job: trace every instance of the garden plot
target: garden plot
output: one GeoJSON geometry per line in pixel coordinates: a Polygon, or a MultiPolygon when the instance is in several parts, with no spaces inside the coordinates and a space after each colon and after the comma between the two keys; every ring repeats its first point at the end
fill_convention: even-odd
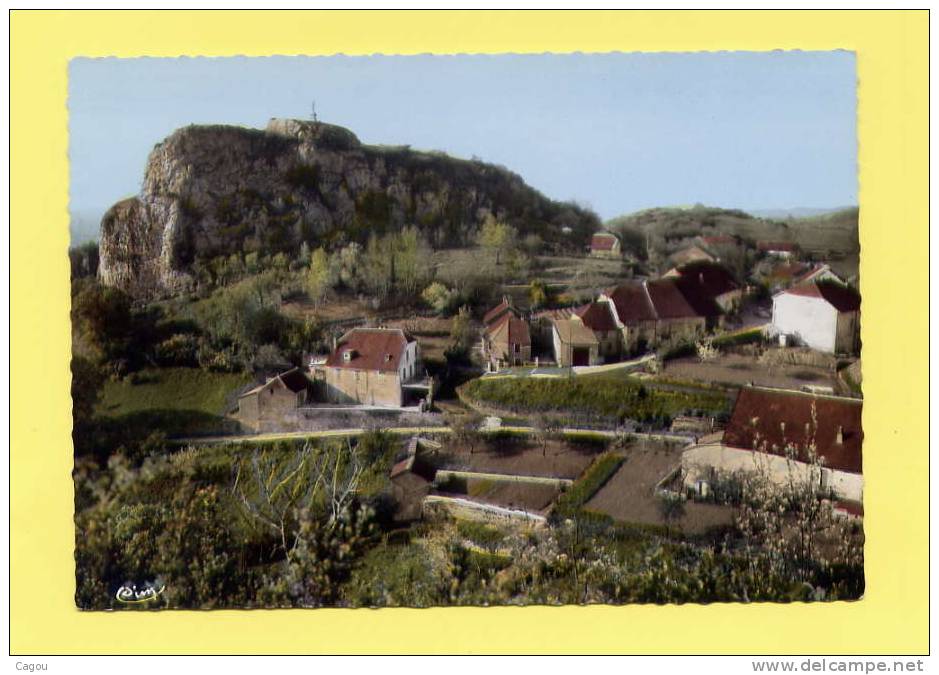
{"type": "MultiPolygon", "coordinates": [[[[646,525],[664,525],[659,499],[655,494],[655,485],[679,464],[683,446],[640,441],[625,451],[625,460],[619,469],[585,505],[586,510],[608,515],[618,521],[646,525]]],[[[686,534],[699,534],[713,527],[730,525],[733,521],[733,509],[725,506],[685,502],[685,515],[673,523],[686,534]]]]}
{"type": "Polygon", "coordinates": [[[480,472],[499,474],[573,479],[578,477],[602,450],[603,446],[584,443],[573,443],[566,441],[549,441],[544,452],[541,444],[532,439],[519,435],[500,434],[497,438],[491,438],[479,442],[475,448],[449,441],[440,453],[431,459],[438,469],[480,472]]]}
{"type": "Polygon", "coordinates": [[[689,357],[668,361],[662,371],[662,376],[669,379],[697,381],[712,384],[725,384],[735,386],[743,386],[749,384],[779,388],[800,389],[806,385],[829,386],[837,390],[838,384],[836,374],[833,370],[820,367],[804,365],[769,365],[759,362],[755,356],[730,353],[721,355],[714,361],[703,363],[696,358],[689,357]]]}

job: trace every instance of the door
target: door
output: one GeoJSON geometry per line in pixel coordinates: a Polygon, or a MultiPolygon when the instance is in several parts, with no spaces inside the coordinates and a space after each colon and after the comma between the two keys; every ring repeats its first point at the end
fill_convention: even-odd
{"type": "Polygon", "coordinates": [[[572,366],[589,366],[589,348],[579,347],[574,347],[572,351],[572,366]]]}

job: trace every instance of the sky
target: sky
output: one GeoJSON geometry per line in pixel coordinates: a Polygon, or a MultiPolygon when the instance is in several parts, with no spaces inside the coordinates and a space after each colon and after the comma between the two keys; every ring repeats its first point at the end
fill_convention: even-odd
{"type": "Polygon", "coordinates": [[[139,191],[149,150],[175,129],[190,124],[229,124],[263,128],[271,117],[309,118],[314,100],[319,120],[350,128],[364,143],[401,144],[505,165],[550,198],[577,201],[594,209],[604,219],[650,207],[701,204],[749,210],[838,207],[857,204],[856,79],[854,53],[840,52],[752,52],[414,56],[74,59],[69,65],[70,207],[73,215],[96,221],[111,204],[139,191]]]}

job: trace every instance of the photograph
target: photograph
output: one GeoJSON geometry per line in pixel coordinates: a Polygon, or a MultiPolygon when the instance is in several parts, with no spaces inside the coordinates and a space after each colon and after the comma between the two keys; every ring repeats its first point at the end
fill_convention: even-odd
{"type": "Polygon", "coordinates": [[[740,51],[72,58],[67,71],[72,437],[74,456],[74,607],[83,611],[833,602],[861,600],[865,594],[860,273],[857,54],[852,51],[740,51]]]}

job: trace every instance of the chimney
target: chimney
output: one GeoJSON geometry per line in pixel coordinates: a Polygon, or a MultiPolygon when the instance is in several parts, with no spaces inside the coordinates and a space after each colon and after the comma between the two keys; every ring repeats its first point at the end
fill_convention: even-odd
{"type": "Polygon", "coordinates": [[[704,283],[704,276],[703,272],[699,272],[699,284],[703,285],[704,283]]]}
{"type": "Polygon", "coordinates": [[[837,429],[836,438],[835,443],[841,445],[839,444],[843,444],[843,428],[840,424],[837,429]]]}

